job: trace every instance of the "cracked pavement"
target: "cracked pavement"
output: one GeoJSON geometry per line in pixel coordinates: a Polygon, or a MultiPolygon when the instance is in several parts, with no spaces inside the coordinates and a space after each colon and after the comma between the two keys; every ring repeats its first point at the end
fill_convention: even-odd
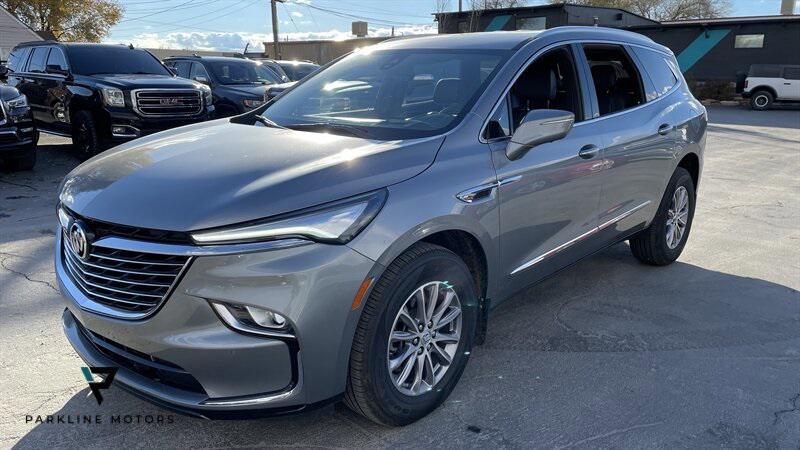
{"type": "Polygon", "coordinates": [[[687,247],[678,262],[662,269],[637,264],[625,244],[617,245],[517,295],[492,312],[486,344],[475,349],[460,383],[445,404],[430,416],[408,427],[392,429],[375,426],[337,404],[298,415],[259,420],[210,422],[169,413],[114,387],[104,392],[105,402],[98,407],[80,371],[82,364],[63,336],[60,323],[62,308],[51,263],[57,185],[76,162],[65,139],[44,136],[36,171],[17,173],[0,172],[0,416],[0,447],[37,448],[341,447],[548,448],[800,448],[800,176],[800,110],[757,112],[731,107],[709,108],[711,123],[695,221],[687,247]],[[170,424],[25,424],[25,415],[172,415],[170,424]]]}

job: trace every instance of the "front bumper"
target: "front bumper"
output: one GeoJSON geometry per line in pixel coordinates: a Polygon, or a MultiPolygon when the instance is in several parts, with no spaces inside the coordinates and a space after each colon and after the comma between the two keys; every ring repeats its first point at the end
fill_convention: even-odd
{"type": "Polygon", "coordinates": [[[31,120],[17,123],[7,123],[0,126],[0,158],[23,156],[31,151],[35,148],[38,138],[38,134],[31,120]]]}
{"type": "Polygon", "coordinates": [[[144,117],[127,108],[106,108],[106,116],[103,128],[105,137],[120,143],[133,139],[166,130],[196,123],[215,119],[215,111],[213,106],[209,106],[203,113],[193,116],[175,118],[171,117],[144,117]],[[115,128],[122,128],[116,132],[115,128]]]}
{"type": "Polygon", "coordinates": [[[142,320],[127,320],[105,316],[89,310],[86,297],[66,271],[61,252],[61,235],[59,231],[56,245],[55,260],[57,278],[67,306],[63,319],[65,332],[71,344],[89,366],[119,366],[115,382],[140,396],[177,411],[211,418],[244,416],[292,412],[338,397],[344,391],[350,347],[360,311],[351,311],[352,301],[361,283],[375,267],[375,263],[346,246],[314,244],[245,253],[195,256],[174,290],[156,313],[142,320]],[[266,307],[283,315],[293,327],[295,339],[281,339],[243,334],[226,327],[209,304],[210,300],[266,307]]]}

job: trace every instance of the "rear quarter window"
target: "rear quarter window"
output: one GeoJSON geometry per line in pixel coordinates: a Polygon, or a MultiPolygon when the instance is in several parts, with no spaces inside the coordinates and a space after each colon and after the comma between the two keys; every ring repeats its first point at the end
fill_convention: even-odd
{"type": "Polygon", "coordinates": [[[760,65],[751,65],[748,75],[749,77],[766,78],[780,78],[781,76],[782,66],[777,65],[758,64],[760,65]]]}
{"type": "Polygon", "coordinates": [[[658,52],[636,47],[634,51],[642,63],[654,86],[654,92],[647,92],[647,101],[652,101],[668,92],[679,82],[670,66],[668,56],[662,54],[658,52]]]}

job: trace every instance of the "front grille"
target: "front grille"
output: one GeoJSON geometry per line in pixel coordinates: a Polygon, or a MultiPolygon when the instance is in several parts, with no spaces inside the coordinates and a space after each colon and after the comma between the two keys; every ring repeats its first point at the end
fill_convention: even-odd
{"type": "Polygon", "coordinates": [[[93,345],[95,349],[118,365],[160,383],[179,389],[195,393],[206,394],[201,384],[191,375],[179,366],[164,360],[125,346],[85,328],[76,320],[79,329],[86,339],[93,345]]]}
{"type": "Polygon", "coordinates": [[[72,279],[84,294],[93,301],[111,308],[130,313],[148,314],[156,309],[169,293],[189,261],[190,257],[184,256],[137,252],[114,249],[97,245],[92,245],[88,256],[84,261],[72,248],[65,230],[62,239],[63,262],[72,279]]]}
{"type": "Polygon", "coordinates": [[[133,95],[134,105],[137,111],[143,116],[168,116],[173,117],[198,115],[203,109],[202,93],[198,90],[134,90],[133,95]]]}

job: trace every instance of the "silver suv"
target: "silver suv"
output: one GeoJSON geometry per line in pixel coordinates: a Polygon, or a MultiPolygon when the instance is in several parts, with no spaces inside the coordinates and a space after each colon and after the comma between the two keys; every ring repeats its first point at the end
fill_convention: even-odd
{"type": "Polygon", "coordinates": [[[522,289],[605,247],[628,239],[634,256],[646,264],[667,265],[680,256],[690,234],[707,127],[706,110],[689,92],[671,51],[635,33],[592,27],[563,27],[541,32],[496,32],[391,40],[351,54],[314,74],[272,102],[247,114],[163,132],[119,146],[84,163],[67,176],[61,189],[55,263],[60,286],[67,300],[63,320],[68,339],[89,366],[118,366],[115,383],[168,408],[207,417],[296,411],[343,397],[346,404],[373,421],[391,425],[409,424],[440,406],[458,382],[473,348],[486,334],[488,310],[522,289]]]}

